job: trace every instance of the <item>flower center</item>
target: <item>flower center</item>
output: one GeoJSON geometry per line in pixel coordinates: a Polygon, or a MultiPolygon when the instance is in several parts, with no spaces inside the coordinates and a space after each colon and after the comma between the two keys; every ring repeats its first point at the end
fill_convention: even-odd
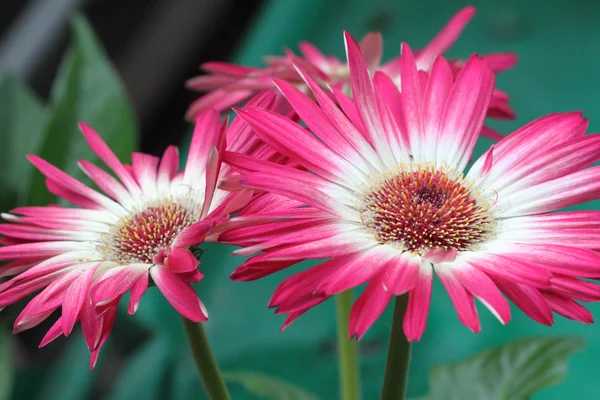
{"type": "Polygon", "coordinates": [[[115,227],[106,245],[101,249],[109,260],[125,265],[135,263],[153,263],[153,258],[161,250],[170,245],[182,230],[196,222],[197,214],[189,209],[177,203],[168,203],[160,205],[150,206],[135,214],[123,218],[115,227]]]}
{"type": "Polygon", "coordinates": [[[378,176],[375,181],[364,193],[361,215],[363,225],[369,229],[380,242],[395,245],[416,255],[423,255],[430,249],[442,248],[448,250],[464,251],[485,240],[489,236],[493,220],[488,211],[489,203],[461,173],[456,173],[449,168],[439,168],[432,164],[422,164],[411,163],[400,165],[378,176]]]}

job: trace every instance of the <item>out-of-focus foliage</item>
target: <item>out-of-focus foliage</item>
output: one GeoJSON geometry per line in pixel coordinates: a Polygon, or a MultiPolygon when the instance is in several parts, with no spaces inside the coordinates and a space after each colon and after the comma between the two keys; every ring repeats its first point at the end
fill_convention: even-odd
{"type": "Polygon", "coordinates": [[[0,185],[2,191],[0,198],[0,206],[3,211],[13,207],[27,189],[29,180],[32,170],[26,163],[25,154],[35,152],[38,148],[42,135],[45,117],[45,109],[42,103],[18,77],[11,75],[1,77],[0,88],[0,185]]]}
{"type": "Polygon", "coordinates": [[[571,353],[584,348],[584,340],[577,338],[533,338],[513,341],[494,349],[485,351],[456,364],[440,365],[433,367],[430,376],[430,393],[418,400],[460,400],[467,399],[490,400],[526,400],[541,389],[561,382],[565,379],[567,371],[567,358],[571,353]]]}
{"type": "MultiPolygon", "coordinates": [[[[132,108],[117,73],[110,63],[87,22],[81,16],[76,16],[72,21],[73,40],[63,60],[51,93],[48,122],[43,128],[39,145],[36,152],[42,158],[80,179],[86,175],[76,166],[76,160],[83,159],[93,162],[98,162],[99,158],[93,153],[83,139],[76,123],[82,121],[87,123],[97,130],[116,155],[128,160],[134,147],[136,125],[132,108]]],[[[41,173],[35,172],[29,183],[27,198],[28,203],[42,205],[52,201],[56,198],[46,190],[44,183],[45,179],[41,173]]]]}
{"type": "Polygon", "coordinates": [[[9,332],[0,329],[0,400],[7,400],[10,398],[12,389],[13,374],[10,362],[10,348],[9,341],[10,343],[9,332]]]}
{"type": "MultiPolygon", "coordinates": [[[[86,343],[81,332],[75,332],[69,338],[66,346],[60,358],[52,367],[47,377],[38,392],[42,397],[50,399],[73,400],[86,399],[90,394],[94,380],[98,375],[96,371],[90,371],[87,367],[89,364],[89,356],[86,343]]],[[[104,361],[99,359],[99,366],[104,361]]]]}

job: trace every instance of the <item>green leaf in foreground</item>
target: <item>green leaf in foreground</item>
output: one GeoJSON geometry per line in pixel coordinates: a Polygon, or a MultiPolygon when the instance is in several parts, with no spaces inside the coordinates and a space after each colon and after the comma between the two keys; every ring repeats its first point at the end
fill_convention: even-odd
{"type": "Polygon", "coordinates": [[[430,393],[419,400],[460,400],[467,399],[490,400],[525,400],[543,388],[560,383],[565,379],[567,368],[567,358],[571,353],[584,348],[584,340],[577,338],[529,338],[511,342],[494,349],[482,352],[464,361],[454,364],[435,366],[430,373],[430,393]]]}
{"type": "Polygon", "coordinates": [[[262,397],[268,400],[317,400],[316,396],[300,388],[289,383],[264,374],[249,372],[231,372],[222,374],[225,381],[241,384],[245,389],[254,394],[262,397]]]}
{"type": "Polygon", "coordinates": [[[29,164],[25,156],[28,153],[33,153],[37,151],[44,126],[45,114],[44,105],[19,77],[11,75],[1,77],[0,83],[0,144],[0,184],[2,188],[2,196],[0,196],[0,205],[3,212],[12,207],[27,188],[28,182],[33,169],[29,164]]]}
{"type": "MultiPolygon", "coordinates": [[[[72,22],[73,38],[52,88],[49,119],[46,124],[38,154],[42,158],[80,179],[85,176],[75,163],[82,158],[97,164],[99,159],[91,150],[83,138],[77,126],[78,121],[86,122],[98,131],[118,157],[129,160],[134,146],[136,130],[133,109],[117,74],[106,56],[88,23],[80,16],[76,16],[72,22]]],[[[27,199],[29,203],[40,205],[55,201],[55,197],[46,190],[45,178],[37,171],[30,182],[27,199]]]]}

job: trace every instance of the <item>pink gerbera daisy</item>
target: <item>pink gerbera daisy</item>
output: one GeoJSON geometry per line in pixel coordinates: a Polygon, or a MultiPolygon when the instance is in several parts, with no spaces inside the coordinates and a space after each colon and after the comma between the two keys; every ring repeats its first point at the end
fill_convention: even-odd
{"type": "MultiPolygon", "coordinates": [[[[33,328],[61,307],[61,315],[41,342],[42,347],[62,334],[68,337],[78,319],[92,354],[92,367],[96,361],[98,352],[113,327],[118,301],[126,292],[130,292],[129,313],[134,313],[150,282],[154,283],[176,310],[183,316],[195,322],[205,321],[208,313],[191,285],[201,279],[202,275],[197,269],[199,262],[190,248],[210,238],[214,229],[232,212],[245,205],[253,194],[249,191],[233,195],[216,188],[216,182],[231,173],[230,167],[220,165],[226,141],[230,148],[267,159],[276,152],[261,144],[242,121],[234,122],[225,133],[226,122],[221,123],[217,111],[209,110],[199,115],[184,170],[178,173],[179,159],[177,147],[169,146],[161,159],[147,154],[133,153],[132,165],[123,165],[92,128],[82,123],[80,129],[91,148],[117,177],[86,161],[80,161],[79,166],[105,194],[92,189],[36,156],[30,154],[29,159],[45,176],[48,190],[78,207],[49,206],[45,207],[21,207],[1,216],[9,223],[0,224],[0,230],[5,246],[0,248],[0,260],[14,260],[0,268],[0,277],[15,276],[0,285],[0,309],[42,289],[28,304],[15,321],[14,333],[33,328]]],[[[274,93],[258,96],[251,104],[267,108],[271,107],[275,98],[274,93]]]]}
{"type": "MultiPolygon", "coordinates": [[[[198,92],[209,92],[193,103],[188,109],[187,118],[192,121],[200,111],[209,107],[224,111],[235,105],[243,103],[258,91],[273,88],[273,78],[284,80],[308,93],[308,88],[294,66],[300,67],[316,82],[323,87],[330,86],[350,95],[349,74],[347,64],[335,57],[324,54],[311,43],[303,42],[299,46],[301,56],[295,55],[291,50],[286,50],[286,56],[266,56],[267,67],[255,68],[220,62],[210,62],[202,65],[202,69],[209,74],[190,79],[187,83],[187,87],[198,92]]],[[[431,42],[414,55],[419,70],[430,71],[436,57],[447,51],[458,38],[466,25],[475,13],[475,7],[466,7],[457,13],[431,42]]],[[[371,32],[360,41],[360,47],[371,74],[379,70],[388,74],[399,87],[400,79],[399,58],[395,58],[381,65],[383,46],[381,34],[371,32]]],[[[495,118],[508,119],[514,118],[514,113],[508,104],[509,98],[504,92],[495,89],[489,107],[488,116],[495,118]]],[[[512,52],[483,55],[493,72],[498,73],[510,68],[516,63],[516,57],[512,52]]],[[[458,73],[464,64],[462,60],[454,60],[450,62],[454,73],[458,73]]],[[[485,127],[483,134],[499,140],[500,135],[485,127]]]]}
{"type": "Polygon", "coordinates": [[[287,82],[276,80],[277,86],[310,130],[268,111],[253,107],[237,112],[265,142],[310,172],[253,159],[241,154],[227,153],[224,160],[243,174],[221,184],[228,190],[252,188],[289,198],[292,206],[274,211],[277,202],[255,207],[256,220],[269,221],[259,226],[240,226],[223,233],[218,240],[244,246],[235,253],[248,256],[259,251],[232,274],[233,280],[254,280],[306,259],[331,259],[290,277],[278,286],[269,304],[280,313],[289,314],[284,327],[301,314],[335,294],[369,282],[351,310],[350,336],[360,338],[386,308],[392,296],[408,293],[408,307],[404,320],[404,331],[410,340],[418,340],[424,332],[430,301],[434,270],[455,306],[459,319],[474,332],[481,330],[474,299],[481,301],[504,324],[510,320],[510,307],[505,295],[535,321],[549,325],[553,323],[553,311],[581,322],[592,323],[591,314],[576,301],[597,301],[600,297],[600,287],[586,278],[600,277],[600,211],[551,212],[600,197],[600,167],[585,168],[600,159],[600,135],[584,135],[588,123],[577,113],[553,114],[529,123],[493,146],[464,175],[494,90],[494,75],[484,60],[474,55],[465,64],[454,81],[450,63],[438,56],[428,77],[419,72],[414,55],[404,43],[400,62],[402,95],[388,76],[377,72],[372,80],[358,44],[346,33],[346,46],[354,100],[341,103],[341,110],[308,74],[300,73],[318,103],[287,82]]]}

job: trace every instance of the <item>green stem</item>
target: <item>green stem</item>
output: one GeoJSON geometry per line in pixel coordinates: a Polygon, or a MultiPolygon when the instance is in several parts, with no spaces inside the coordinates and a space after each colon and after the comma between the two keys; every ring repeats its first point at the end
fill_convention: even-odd
{"type": "Polygon", "coordinates": [[[183,323],[195,362],[206,391],[210,400],[230,400],[230,396],[224,382],[218,365],[210,347],[205,331],[202,324],[193,322],[183,316],[183,323]]]}
{"type": "Polygon", "coordinates": [[[381,400],[401,400],[405,398],[410,357],[410,343],[405,336],[403,328],[403,320],[407,307],[408,301],[408,297],[406,294],[395,298],[393,319],[388,350],[384,381],[381,400]]]}
{"type": "Polygon", "coordinates": [[[351,289],[336,295],[337,318],[338,332],[338,350],[340,378],[341,400],[360,400],[360,394],[359,379],[357,342],[348,338],[348,331],[350,311],[352,306],[353,299],[351,289]]]}

